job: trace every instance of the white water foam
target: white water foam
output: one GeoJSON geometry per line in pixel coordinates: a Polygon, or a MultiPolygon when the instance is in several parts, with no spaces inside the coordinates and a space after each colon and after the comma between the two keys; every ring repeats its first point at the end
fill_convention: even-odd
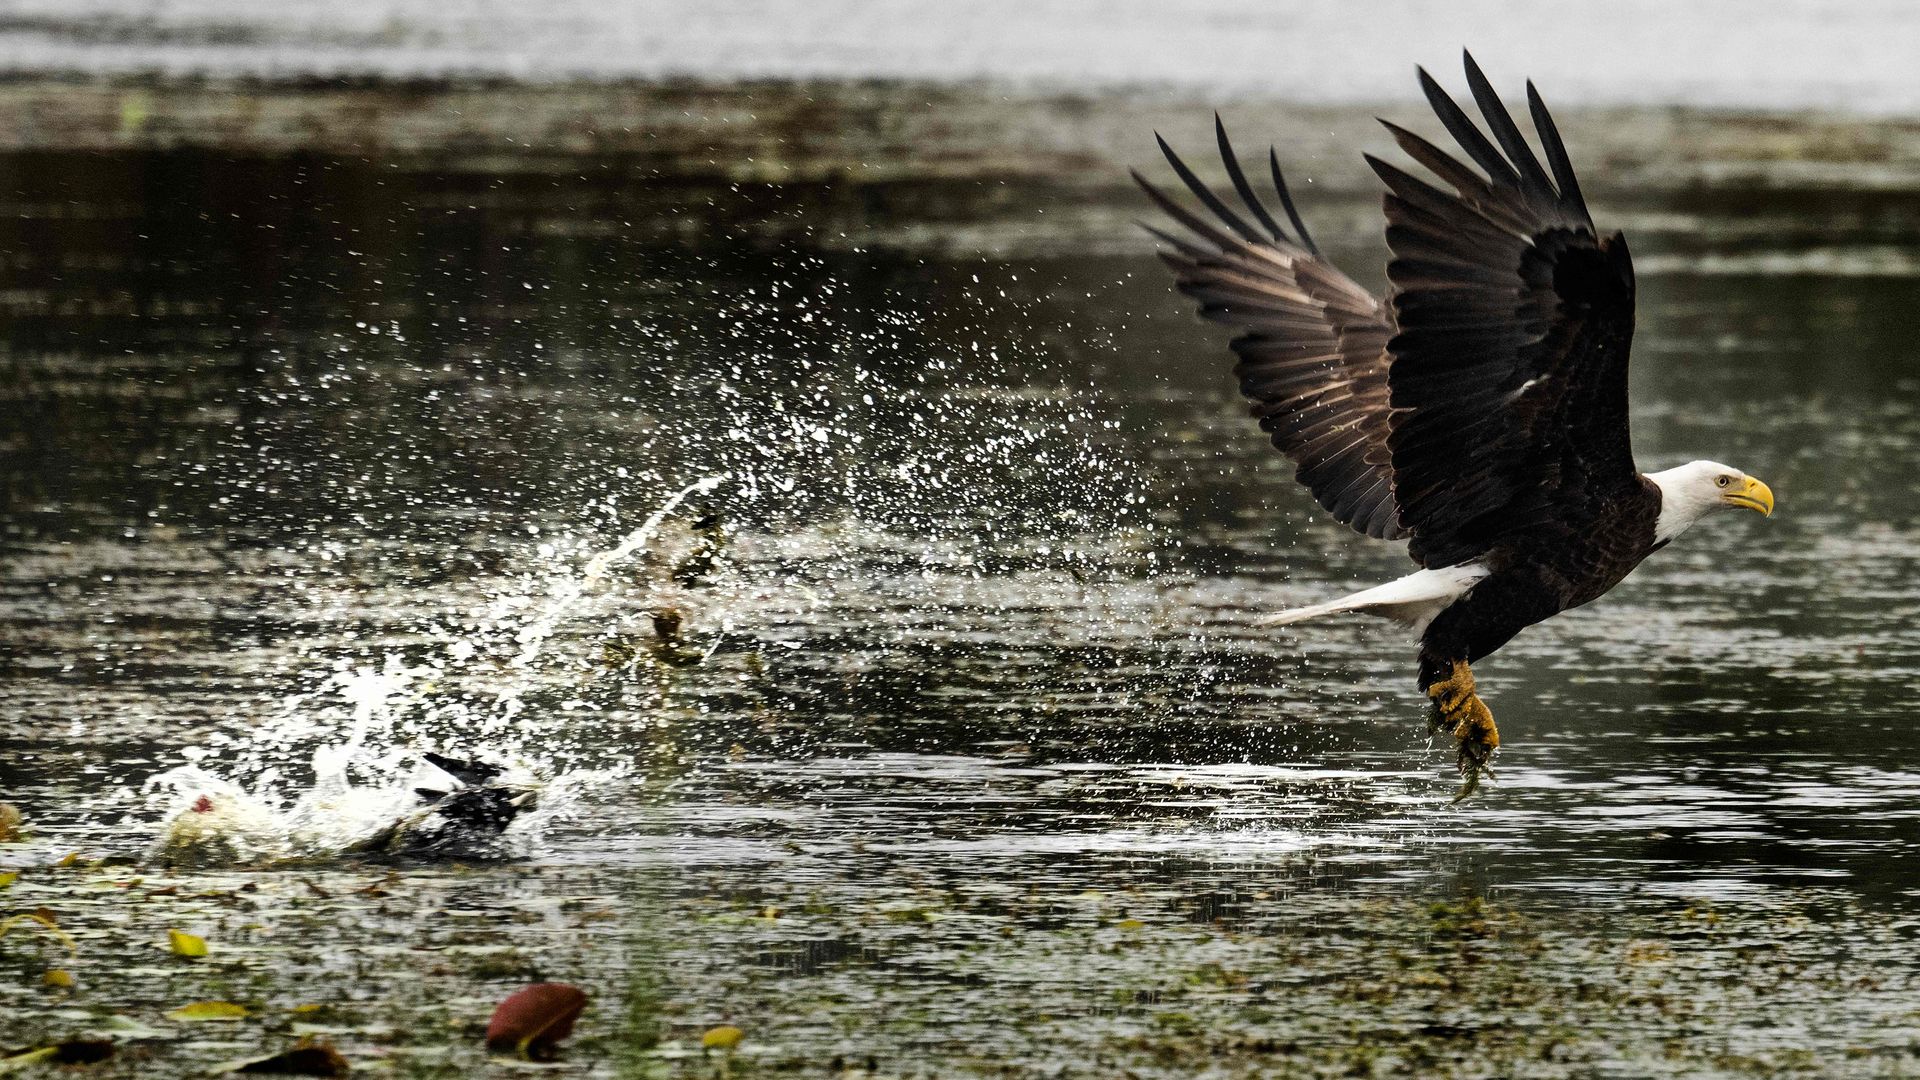
{"type": "MultiPolygon", "coordinates": [[[[326,858],[364,849],[422,808],[416,789],[451,790],[459,783],[421,756],[425,750],[457,746],[505,768],[496,782],[538,797],[513,819],[490,853],[506,856],[531,854],[545,825],[566,816],[586,792],[611,780],[620,770],[554,770],[549,763],[527,759],[524,743],[493,738],[525,710],[525,697],[537,686],[534,670],[553,634],[603,589],[612,568],[647,551],[665,522],[688,498],[713,492],[727,477],[700,478],[672,495],[619,543],[588,558],[579,573],[561,579],[510,638],[519,650],[507,667],[507,681],[495,687],[492,714],[477,719],[464,703],[439,701],[436,694],[445,663],[408,663],[404,656],[390,652],[379,667],[336,664],[313,692],[290,695],[239,755],[263,761],[250,787],[224,774],[204,756],[151,777],[144,786],[166,822],[149,855],[174,863],[221,864],[326,858]],[[312,778],[304,788],[288,778],[284,762],[301,746],[315,743],[308,760],[312,778]],[[434,728],[444,736],[441,746],[418,745],[412,734],[434,728]],[[345,705],[344,732],[327,736],[345,705]],[[437,722],[403,723],[410,713],[421,713],[437,722]],[[516,749],[518,760],[502,758],[516,749]]],[[[462,638],[448,648],[456,662],[475,653],[472,640],[462,638]]]]}

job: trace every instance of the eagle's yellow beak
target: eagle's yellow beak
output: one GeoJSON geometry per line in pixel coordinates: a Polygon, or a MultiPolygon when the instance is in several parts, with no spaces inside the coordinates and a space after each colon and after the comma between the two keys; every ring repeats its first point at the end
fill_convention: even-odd
{"type": "Polygon", "coordinates": [[[1770,518],[1774,510],[1775,500],[1772,491],[1764,482],[1752,477],[1745,477],[1743,480],[1728,488],[1722,495],[1723,501],[1733,506],[1755,510],[1770,518]]]}

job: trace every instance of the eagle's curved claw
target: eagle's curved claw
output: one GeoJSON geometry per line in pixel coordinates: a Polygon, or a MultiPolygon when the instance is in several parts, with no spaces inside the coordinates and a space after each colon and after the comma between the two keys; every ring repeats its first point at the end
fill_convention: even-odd
{"type": "Polygon", "coordinates": [[[1456,740],[1458,748],[1458,767],[1464,782],[1454,798],[1456,802],[1469,796],[1478,789],[1481,779],[1493,775],[1487,765],[1499,744],[1499,735],[1490,710],[1476,693],[1474,679],[1467,661],[1456,661],[1448,677],[1430,685],[1426,691],[1435,708],[1430,721],[1430,731],[1445,731],[1456,740]]]}

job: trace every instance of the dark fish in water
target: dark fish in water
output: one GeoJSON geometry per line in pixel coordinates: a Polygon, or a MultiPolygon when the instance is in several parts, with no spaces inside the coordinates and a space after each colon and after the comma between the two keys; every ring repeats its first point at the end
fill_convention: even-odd
{"type": "Polygon", "coordinates": [[[184,789],[191,801],[168,821],[146,858],[159,865],[193,867],[267,864],[355,855],[409,859],[480,860],[509,858],[516,850],[506,831],[535,805],[539,784],[496,763],[429,752],[421,757],[435,772],[421,787],[356,788],[342,775],[324,773],[292,807],[283,808],[228,783],[193,771],[161,778],[184,789]]]}
{"type": "MultiPolygon", "coordinates": [[[[470,759],[457,759],[429,751],[423,754],[424,759],[461,783],[471,787],[485,784],[500,777],[504,771],[502,767],[491,763],[470,759]]],[[[415,789],[425,795],[427,789],[415,789]]]]}
{"type": "Polygon", "coordinates": [[[503,781],[505,770],[497,764],[427,752],[423,757],[457,783],[445,789],[418,787],[413,790],[420,800],[418,808],[354,849],[359,853],[414,859],[490,859],[507,855],[500,839],[513,820],[535,805],[536,791],[527,785],[503,781]]]}

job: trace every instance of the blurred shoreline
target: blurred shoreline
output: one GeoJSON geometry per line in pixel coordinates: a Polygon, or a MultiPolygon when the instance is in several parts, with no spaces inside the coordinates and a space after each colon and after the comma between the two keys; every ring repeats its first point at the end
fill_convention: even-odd
{"type": "MultiPolygon", "coordinates": [[[[1361,154],[1398,155],[1374,117],[1384,115],[1440,139],[1439,126],[1421,104],[1343,105],[1240,98],[1223,101],[1191,88],[1059,94],[990,83],[940,84],[878,80],[713,82],[704,80],[554,83],[420,79],[362,81],[62,76],[0,80],[0,175],[12,183],[12,212],[32,218],[64,216],[62,184],[97,175],[120,177],[98,192],[113,205],[140,199],[140,178],[159,168],[212,183],[250,162],[274,174],[333,162],[375,184],[381,176],[516,188],[447,196],[455,207],[553,198],[595,210],[541,228],[633,227],[686,242],[731,229],[762,242],[795,237],[816,248],[939,251],[994,257],[1070,252],[1091,257],[1148,252],[1153,239],[1138,226],[1144,204],[1128,170],[1175,184],[1153,141],[1158,131],[1212,182],[1223,183],[1211,122],[1218,107],[1244,162],[1256,162],[1274,145],[1321,240],[1378,243],[1378,184],[1361,154]]],[[[1651,273],[1664,265],[1646,241],[1697,234],[1704,216],[1727,220],[1775,245],[1845,243],[1838,256],[1811,255],[1824,273],[1843,263],[1860,272],[1910,274],[1910,260],[1881,250],[1911,216],[1905,207],[1920,188],[1920,122],[1814,112],[1775,113],[1666,106],[1556,109],[1597,215],[1633,235],[1651,273]],[[1802,236],[1813,217],[1861,226],[1802,236]]]]}
{"type": "Polygon", "coordinates": [[[1531,76],[1556,108],[1669,105],[1787,110],[1810,108],[1873,116],[1920,116],[1920,82],[1914,81],[1911,41],[1920,40],[1920,7],[1901,0],[1619,0],[1604,4],[1530,4],[1501,0],[1186,0],[981,0],[935,5],[898,0],[654,0],[641,4],[548,0],[534,5],[487,0],[451,5],[424,0],[343,0],[317,5],[262,4],[257,0],[10,0],[0,7],[0,72],[177,78],[510,80],[527,85],[642,82],[891,81],[946,86],[993,84],[1024,94],[1174,91],[1218,101],[1280,100],[1340,105],[1419,101],[1412,69],[1424,64],[1448,87],[1460,86],[1459,51],[1469,47],[1502,92],[1516,97],[1531,76]]]}
{"type": "MultiPolygon", "coordinates": [[[[268,80],[16,75],[0,82],[0,150],[15,152],[201,149],[248,155],[312,154],[357,157],[431,157],[438,168],[457,161],[511,172],[568,169],[582,155],[630,156],[667,177],[741,183],[850,182],[1032,178],[1075,189],[1130,189],[1125,170],[1160,168],[1152,133],[1160,132],[1202,167],[1213,164],[1211,117],[1217,107],[1249,161],[1276,143],[1292,176],[1350,194],[1377,186],[1359,154],[1392,150],[1373,118],[1382,114],[1421,130],[1435,126],[1423,107],[1403,102],[1339,105],[1211,96],[1183,88],[1065,95],[992,83],[941,84],[882,80],[654,81],[528,84],[507,80],[268,80]]],[[[1920,190],[1920,121],[1810,111],[1774,112],[1671,106],[1556,108],[1558,125],[1577,154],[1590,192],[1658,193],[1706,184],[1775,188],[1920,190]]]]}

